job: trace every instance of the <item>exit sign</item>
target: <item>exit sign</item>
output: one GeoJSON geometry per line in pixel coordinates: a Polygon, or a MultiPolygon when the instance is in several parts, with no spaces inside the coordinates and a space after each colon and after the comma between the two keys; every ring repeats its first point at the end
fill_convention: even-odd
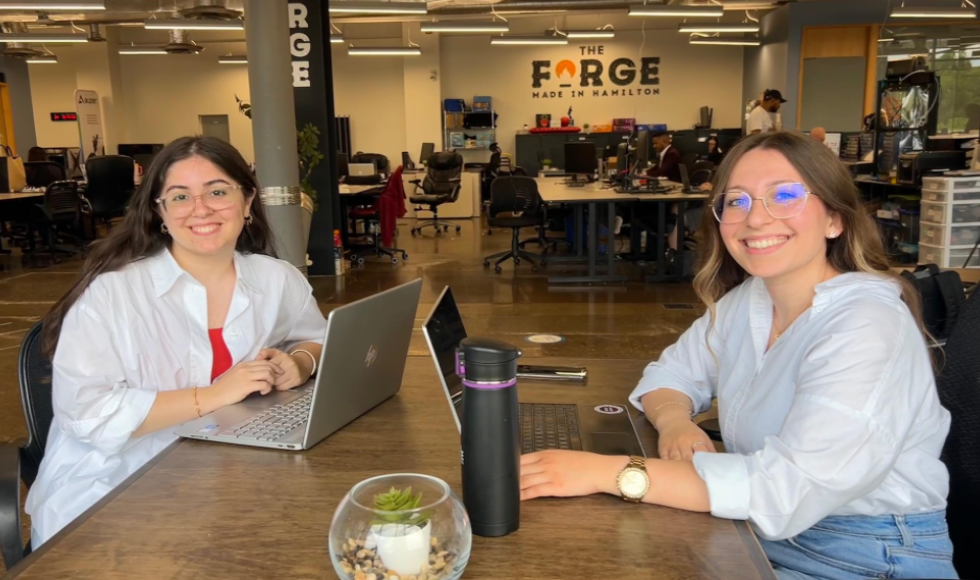
{"type": "Polygon", "coordinates": [[[51,121],[77,121],[77,114],[74,112],[53,112],[50,113],[51,121]]]}

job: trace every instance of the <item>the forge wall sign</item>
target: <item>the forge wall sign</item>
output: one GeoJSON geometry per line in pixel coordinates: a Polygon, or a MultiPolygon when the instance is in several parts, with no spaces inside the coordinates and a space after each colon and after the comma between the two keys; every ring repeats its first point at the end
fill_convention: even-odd
{"type": "Polygon", "coordinates": [[[630,57],[605,58],[605,46],[595,46],[579,46],[580,55],[576,60],[562,59],[552,66],[552,60],[532,60],[532,98],[572,98],[641,97],[660,95],[660,81],[659,74],[660,56],[641,56],[639,65],[630,57]]]}

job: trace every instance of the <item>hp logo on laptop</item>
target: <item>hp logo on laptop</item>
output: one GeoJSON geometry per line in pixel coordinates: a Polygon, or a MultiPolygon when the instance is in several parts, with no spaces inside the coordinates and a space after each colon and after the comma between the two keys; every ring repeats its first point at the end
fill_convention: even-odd
{"type": "Polygon", "coordinates": [[[368,369],[377,358],[377,351],[373,344],[369,348],[369,349],[365,358],[365,365],[368,369]]]}

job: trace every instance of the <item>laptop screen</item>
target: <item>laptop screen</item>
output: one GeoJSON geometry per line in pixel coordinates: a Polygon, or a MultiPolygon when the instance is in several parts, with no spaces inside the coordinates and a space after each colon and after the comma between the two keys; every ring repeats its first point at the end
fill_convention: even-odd
{"type": "Polygon", "coordinates": [[[462,319],[450,288],[447,286],[424,324],[425,330],[431,345],[432,353],[442,375],[451,398],[455,403],[459,399],[459,395],[462,391],[461,379],[457,376],[455,367],[456,361],[456,350],[463,339],[467,336],[462,319]]]}

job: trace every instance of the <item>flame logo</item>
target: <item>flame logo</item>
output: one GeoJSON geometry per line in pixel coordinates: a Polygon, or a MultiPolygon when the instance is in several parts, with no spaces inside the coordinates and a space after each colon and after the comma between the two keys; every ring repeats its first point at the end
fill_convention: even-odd
{"type": "Polygon", "coordinates": [[[568,60],[563,60],[557,63],[556,70],[557,77],[561,78],[565,76],[565,73],[568,73],[568,78],[571,79],[576,73],[576,65],[572,61],[568,60]]]}

